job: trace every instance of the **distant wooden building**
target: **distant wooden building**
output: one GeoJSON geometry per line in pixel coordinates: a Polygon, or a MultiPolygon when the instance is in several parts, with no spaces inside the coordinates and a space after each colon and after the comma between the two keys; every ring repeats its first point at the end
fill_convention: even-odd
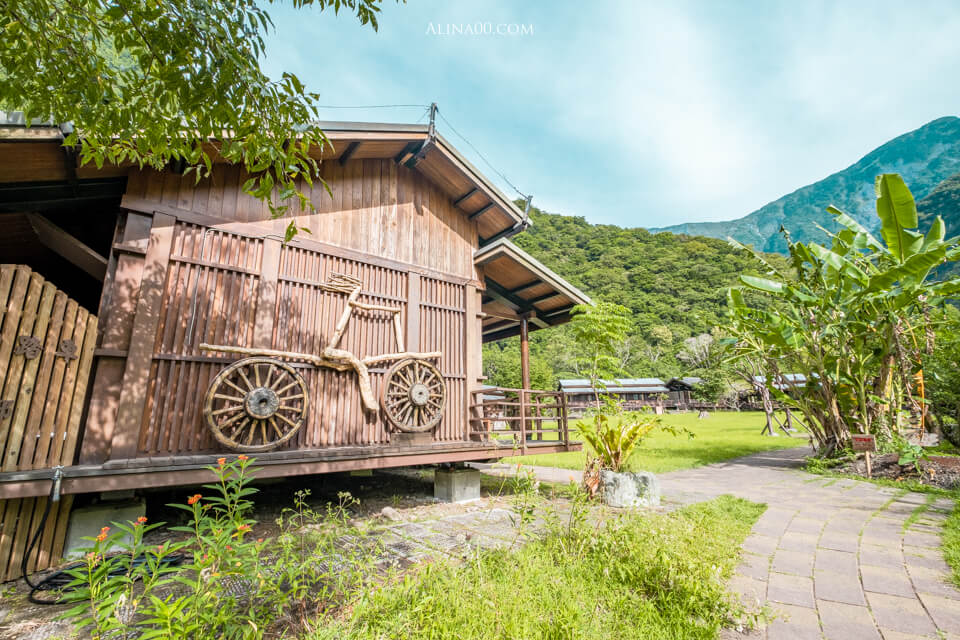
{"type": "MultiPolygon", "coordinates": [[[[266,204],[243,193],[244,171],[216,156],[212,176],[197,183],[193,175],[128,166],[80,166],[57,126],[25,126],[0,111],[0,296],[0,532],[0,578],[15,575],[31,519],[44,506],[55,468],[62,465],[64,498],[44,540],[61,540],[72,496],[83,493],[201,483],[212,477],[205,468],[227,452],[255,453],[263,477],[497,458],[509,447],[551,453],[580,449],[568,436],[562,398],[556,391],[530,391],[528,350],[523,360],[525,387],[518,395],[482,391],[482,342],[539,330],[568,321],[571,308],[590,299],[508,240],[529,225],[523,213],[431,126],[318,122],[333,145],[311,150],[326,184],[301,182],[317,210],[291,210],[297,225],[311,230],[284,244],[285,219],[272,220],[266,204]],[[511,443],[490,436],[485,418],[509,397],[521,410],[510,422],[511,443]]],[[[55,543],[30,561],[30,568],[44,568],[59,554],[55,543]]]]}
{"type": "MultiPolygon", "coordinates": [[[[618,378],[604,381],[601,395],[615,397],[623,409],[632,410],[658,406],[663,407],[671,391],[660,378],[618,378]]],[[[561,379],[558,383],[558,389],[565,397],[570,416],[580,416],[589,408],[595,405],[596,393],[590,379],[561,379]]]]}
{"type": "Polygon", "coordinates": [[[679,409],[685,409],[690,407],[694,401],[692,397],[692,393],[694,389],[698,384],[702,383],[702,379],[698,377],[685,377],[679,378],[675,377],[666,382],[666,386],[669,390],[669,394],[667,403],[679,409]]]}

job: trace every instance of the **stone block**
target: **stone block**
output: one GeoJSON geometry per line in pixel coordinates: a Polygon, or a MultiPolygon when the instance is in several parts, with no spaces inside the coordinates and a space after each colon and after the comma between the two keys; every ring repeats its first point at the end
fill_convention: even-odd
{"type": "Polygon", "coordinates": [[[117,502],[105,502],[89,506],[73,509],[70,514],[65,545],[64,558],[71,558],[78,557],[81,553],[80,548],[91,546],[91,542],[82,538],[86,537],[93,537],[99,534],[103,526],[111,526],[115,522],[126,524],[136,521],[140,516],[144,516],[146,511],[146,503],[142,498],[117,502]]]}
{"type": "Polygon", "coordinates": [[[481,474],[478,470],[465,468],[461,469],[439,469],[435,472],[434,481],[434,495],[436,499],[445,502],[465,502],[480,499],[481,474]]]}
{"type": "Polygon", "coordinates": [[[600,473],[600,490],[603,501],[606,505],[614,507],[650,507],[659,506],[661,494],[659,482],[654,474],[649,472],[625,472],[617,473],[603,469],[600,473]]]}

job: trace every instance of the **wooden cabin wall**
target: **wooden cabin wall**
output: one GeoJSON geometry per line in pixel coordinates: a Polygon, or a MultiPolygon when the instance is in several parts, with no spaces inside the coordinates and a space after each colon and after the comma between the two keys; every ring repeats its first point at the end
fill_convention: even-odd
{"type": "MultiPolygon", "coordinates": [[[[214,375],[235,358],[199,351],[201,342],[318,352],[327,344],[346,297],[320,289],[319,284],[338,271],[363,280],[361,301],[400,307],[408,350],[443,351],[439,366],[449,388],[445,415],[434,433],[434,441],[467,441],[467,402],[480,376],[479,289],[472,257],[477,242],[475,225],[453,208],[448,197],[417,173],[386,160],[354,160],[343,166],[331,161],[323,165],[332,198],[316,183],[311,191],[319,212],[296,220],[313,232],[285,246],[279,240],[289,218],[271,221],[265,205],[240,193],[243,176],[237,168],[217,166],[212,178],[196,184],[194,178],[145,170],[131,173],[123,206],[156,215],[130,212],[118,230],[101,309],[103,331],[81,463],[134,458],[164,458],[220,451],[201,418],[202,397],[214,375]]],[[[390,431],[380,414],[362,411],[356,373],[301,367],[313,400],[307,423],[283,451],[346,446],[374,446],[389,443],[390,431]]],[[[340,345],[361,356],[398,351],[388,315],[357,311],[340,345]]],[[[388,366],[371,370],[375,392],[388,366]]]]}
{"type": "MultiPolygon", "coordinates": [[[[307,238],[388,259],[470,279],[477,279],[472,254],[478,245],[476,225],[454,207],[449,196],[418,172],[386,159],[361,159],[346,162],[328,161],[321,164],[321,177],[330,193],[319,179],[312,186],[300,181],[299,188],[310,195],[317,212],[303,215],[295,201],[290,212],[299,226],[309,228],[307,238]]],[[[232,222],[234,230],[250,232],[250,224],[270,228],[281,236],[291,217],[271,221],[267,204],[242,192],[241,187],[248,176],[237,166],[216,165],[210,179],[197,184],[194,177],[147,169],[131,171],[124,203],[145,211],[151,211],[151,202],[232,222]]]]}

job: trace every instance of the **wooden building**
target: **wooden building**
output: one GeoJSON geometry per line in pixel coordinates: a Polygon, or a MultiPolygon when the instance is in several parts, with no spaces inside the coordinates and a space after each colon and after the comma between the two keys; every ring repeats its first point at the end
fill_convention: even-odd
{"type": "MultiPolygon", "coordinates": [[[[602,381],[603,387],[601,395],[615,397],[624,410],[637,410],[645,408],[658,408],[663,409],[670,390],[660,378],[618,378],[602,381]]],[[[571,416],[580,416],[590,407],[595,406],[596,398],[594,387],[589,379],[561,379],[558,383],[558,389],[564,396],[571,416]]]]}
{"type": "MultiPolygon", "coordinates": [[[[266,204],[241,192],[246,176],[240,167],[217,163],[210,178],[198,182],[173,170],[80,166],[56,126],[25,127],[10,117],[0,129],[0,298],[4,311],[0,332],[0,507],[0,578],[51,488],[53,469],[61,465],[63,495],[197,483],[210,479],[205,467],[229,451],[253,452],[265,477],[496,458],[511,444],[490,436],[484,415],[503,411],[490,403],[514,403],[520,410],[508,429],[523,451],[554,452],[580,448],[567,437],[565,408],[558,392],[528,390],[481,398],[481,343],[565,323],[573,306],[590,300],[507,239],[528,225],[523,213],[431,126],[319,122],[333,146],[315,150],[325,184],[299,185],[309,193],[316,211],[293,210],[297,225],[311,230],[284,244],[285,219],[271,220],[266,204]]],[[[69,505],[53,518],[48,539],[57,540],[69,505]]],[[[58,553],[50,544],[30,564],[39,569],[58,553]]]]}
{"type": "Polygon", "coordinates": [[[676,377],[672,378],[665,385],[669,390],[667,402],[670,405],[683,410],[690,408],[695,404],[692,395],[694,388],[702,382],[702,378],[689,376],[680,378],[676,377]]]}

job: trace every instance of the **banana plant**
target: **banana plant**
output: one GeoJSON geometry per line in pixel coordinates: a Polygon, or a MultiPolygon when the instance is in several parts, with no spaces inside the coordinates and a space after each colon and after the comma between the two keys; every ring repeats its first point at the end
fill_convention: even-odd
{"type": "Polygon", "coordinates": [[[887,439],[900,425],[902,411],[914,404],[911,393],[914,373],[922,367],[923,357],[932,349],[929,310],[960,293],[960,278],[942,281],[930,277],[937,265],[960,258],[957,238],[947,239],[944,222],[938,216],[924,235],[919,231],[916,204],[906,184],[898,174],[884,174],[876,178],[876,210],[880,223],[880,239],[847,214],[832,206],[827,208],[839,226],[828,247],[815,243],[793,243],[785,231],[792,270],[776,270],[759,254],[730,239],[731,244],[753,253],[767,270],[766,277],[740,276],[741,286],[728,290],[728,305],[734,357],[760,359],[767,370],[766,381],[773,395],[800,408],[819,448],[831,450],[848,444],[852,432],[874,433],[887,439]],[[806,375],[806,386],[792,390],[788,399],[779,381],[786,372],[806,375]],[[762,308],[753,303],[758,295],[774,299],[762,308]]]}

